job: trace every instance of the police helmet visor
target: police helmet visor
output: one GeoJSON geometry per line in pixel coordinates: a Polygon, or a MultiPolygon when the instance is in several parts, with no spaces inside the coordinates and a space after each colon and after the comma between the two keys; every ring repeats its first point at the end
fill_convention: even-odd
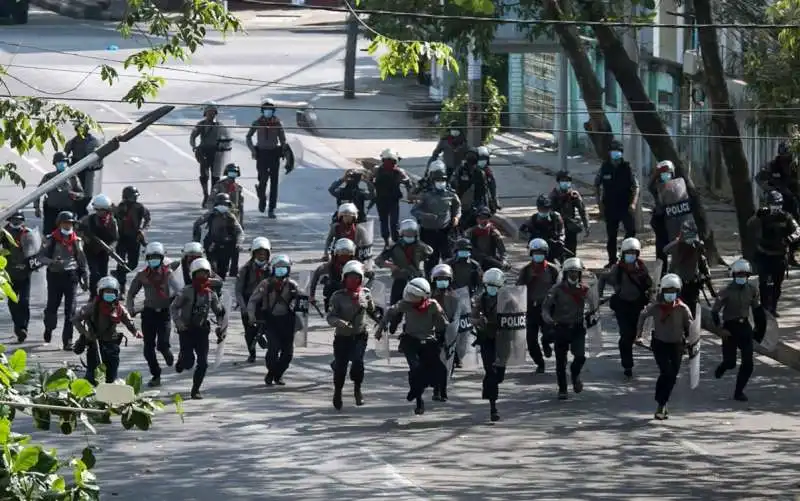
{"type": "Polygon", "coordinates": [[[266,249],[258,249],[252,252],[253,256],[256,260],[263,261],[267,261],[269,258],[270,252],[266,249]]]}
{"type": "Polygon", "coordinates": [[[197,270],[192,274],[192,278],[208,279],[210,277],[210,273],[206,270],[202,269],[198,270],[197,270]]]}
{"type": "Polygon", "coordinates": [[[576,281],[580,279],[581,273],[580,271],[574,270],[570,270],[565,272],[565,276],[568,280],[572,281],[576,281]]]}
{"type": "Polygon", "coordinates": [[[401,236],[408,237],[417,237],[419,232],[415,229],[407,228],[402,230],[401,231],[401,236]]]}
{"type": "Polygon", "coordinates": [[[74,227],[74,223],[71,221],[61,221],[58,225],[60,229],[65,230],[72,230],[74,227]]]}
{"type": "Polygon", "coordinates": [[[351,248],[341,248],[339,249],[335,249],[334,254],[338,256],[353,256],[354,254],[351,248]]]}

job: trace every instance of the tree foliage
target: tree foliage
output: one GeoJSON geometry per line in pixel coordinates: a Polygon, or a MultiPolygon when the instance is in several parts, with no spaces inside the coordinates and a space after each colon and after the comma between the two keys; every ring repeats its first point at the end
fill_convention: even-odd
{"type": "MultiPolygon", "coordinates": [[[[155,73],[159,66],[172,61],[184,61],[202,47],[209,31],[213,30],[225,35],[242,30],[239,20],[226,11],[222,3],[214,0],[185,0],[181,11],[174,14],[161,12],[152,0],[128,0],[129,6],[127,17],[118,25],[117,30],[125,39],[135,35],[147,37],[149,43],[147,47],[128,56],[121,66],[123,70],[134,69],[139,73],[139,79],[126,93],[123,100],[140,107],[149,99],[154,98],[162,87],[168,83],[155,73]]],[[[6,144],[22,156],[34,151],[42,153],[47,145],[57,150],[64,144],[66,139],[60,129],[64,125],[74,121],[85,121],[91,128],[99,129],[98,125],[89,115],[66,104],[49,101],[41,98],[16,96],[0,98],[0,144],[6,144]]],[[[14,164],[0,165],[0,179],[7,178],[16,184],[24,187],[25,183],[14,164]]],[[[103,65],[100,70],[101,79],[111,85],[118,83],[120,68],[110,65],[103,65]]],[[[8,69],[0,66],[0,82],[9,96],[12,95],[5,81],[16,78],[8,69]]]]}
{"type": "Polygon", "coordinates": [[[89,445],[83,449],[80,457],[68,458],[59,457],[56,450],[35,442],[31,435],[15,433],[13,428],[23,414],[30,414],[37,430],[50,430],[55,425],[62,434],[70,435],[81,427],[93,434],[97,425],[110,423],[118,416],[124,429],[149,430],[154,414],[165,405],[142,392],[142,377],[137,371],[128,376],[126,383],[134,388],[136,399],[130,403],[114,406],[96,401],[94,387],[89,381],[77,377],[72,369],[65,367],[52,371],[35,369],[28,366],[26,351],[18,350],[7,358],[4,346],[0,345],[0,401],[19,404],[13,406],[6,404],[0,405],[0,444],[2,448],[2,459],[0,463],[0,499],[11,500],[94,501],[100,499],[100,488],[92,471],[98,461],[89,445]],[[66,407],[76,410],[23,410],[32,404],[66,407]],[[85,412],[90,410],[106,411],[101,413],[85,412]]]}
{"type": "MultiPolygon", "coordinates": [[[[483,106],[481,110],[481,132],[482,144],[490,142],[501,126],[501,114],[508,100],[500,92],[495,80],[490,77],[484,77],[482,94],[483,98],[483,106]]],[[[442,111],[440,121],[441,132],[444,136],[454,122],[462,130],[467,128],[467,122],[469,99],[469,90],[467,81],[462,79],[457,82],[450,97],[442,103],[442,111]]]]}

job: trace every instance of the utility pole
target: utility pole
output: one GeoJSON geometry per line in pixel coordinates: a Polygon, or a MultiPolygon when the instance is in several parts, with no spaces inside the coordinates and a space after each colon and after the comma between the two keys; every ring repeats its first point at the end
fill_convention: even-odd
{"type": "Polygon", "coordinates": [[[479,147],[482,143],[482,119],[483,115],[482,110],[482,59],[474,54],[474,44],[470,49],[468,56],[468,90],[469,100],[467,118],[467,144],[472,147],[479,147]]]}
{"type": "Polygon", "coordinates": [[[359,21],[355,13],[350,13],[347,22],[347,32],[345,62],[344,85],[344,99],[355,99],[355,77],[357,48],[359,29],[359,21]]]}
{"type": "Polygon", "coordinates": [[[567,133],[569,121],[568,117],[569,97],[569,60],[563,48],[559,55],[559,94],[558,99],[559,125],[556,137],[557,137],[559,160],[559,171],[568,171],[568,137],[567,133]]]}
{"type": "MultiPolygon", "coordinates": [[[[642,137],[640,131],[636,127],[634,114],[630,108],[630,104],[628,104],[625,120],[630,126],[630,131],[627,142],[626,149],[630,156],[626,155],[633,169],[640,188],[640,195],[637,201],[635,215],[637,231],[644,231],[642,200],[641,194],[644,190],[643,176],[642,137]]],[[[641,77],[642,72],[640,64],[640,51],[637,33],[635,28],[631,28],[626,34],[624,39],[626,50],[629,56],[637,65],[638,71],[641,77]]]]}

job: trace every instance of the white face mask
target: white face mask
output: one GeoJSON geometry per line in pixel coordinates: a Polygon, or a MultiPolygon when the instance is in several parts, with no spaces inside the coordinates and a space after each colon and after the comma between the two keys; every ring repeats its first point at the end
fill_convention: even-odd
{"type": "Polygon", "coordinates": [[[227,213],[229,209],[227,206],[223,205],[219,205],[214,207],[215,210],[220,213],[223,214],[227,213]]]}
{"type": "Polygon", "coordinates": [[[451,136],[455,137],[459,137],[461,133],[459,130],[451,130],[450,132],[451,136]]]}
{"type": "Polygon", "coordinates": [[[664,293],[663,296],[665,301],[671,303],[676,301],[677,297],[677,293],[672,292],[670,293],[664,293]]]}
{"type": "Polygon", "coordinates": [[[446,186],[447,186],[446,182],[442,181],[438,181],[434,183],[434,185],[437,190],[441,191],[445,190],[446,186]]]}

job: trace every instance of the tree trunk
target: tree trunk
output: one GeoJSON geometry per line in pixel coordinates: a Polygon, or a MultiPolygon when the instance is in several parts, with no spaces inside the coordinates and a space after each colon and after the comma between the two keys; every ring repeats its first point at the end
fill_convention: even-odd
{"type": "MultiPolygon", "coordinates": [[[[689,174],[685,170],[676,148],[659,115],[656,107],[648,95],[639,75],[638,64],[631,59],[616,31],[611,26],[597,24],[592,26],[599,46],[604,54],[607,67],[614,75],[633,113],[635,123],[651,151],[659,161],[666,160],[672,161],[676,170],[676,175],[685,179],[692,204],[694,217],[700,234],[704,237],[712,261],[719,261],[720,257],[715,244],[713,232],[709,226],[705,209],[689,174]]],[[[606,18],[602,1],[594,0],[579,3],[590,21],[602,22],[606,18]]]]}
{"type": "MultiPolygon", "coordinates": [[[[745,256],[751,256],[755,249],[754,244],[748,237],[747,222],[755,211],[749,167],[740,135],[739,126],[731,106],[720,55],[716,30],[712,27],[698,27],[698,35],[708,96],[713,110],[712,116],[719,132],[722,152],[732,190],[736,212],[742,251],[745,256]]],[[[699,25],[709,25],[713,23],[711,7],[708,0],[694,0],[696,20],[699,25]]]]}
{"type": "MultiPolygon", "coordinates": [[[[591,62],[586,52],[576,28],[568,25],[555,25],[553,28],[570,62],[574,72],[584,101],[588,110],[590,120],[584,127],[591,141],[598,156],[601,160],[607,157],[613,136],[613,131],[604,111],[603,102],[603,89],[600,85],[591,62]]],[[[563,11],[557,0],[545,0],[545,15],[551,20],[561,20],[565,18],[563,11]]]]}

